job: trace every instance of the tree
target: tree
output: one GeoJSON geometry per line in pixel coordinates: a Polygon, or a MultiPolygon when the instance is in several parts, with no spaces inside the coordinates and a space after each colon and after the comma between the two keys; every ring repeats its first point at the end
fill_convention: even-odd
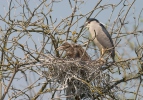
{"type": "Polygon", "coordinates": [[[0,42],[0,52],[1,74],[0,94],[1,100],[10,99],[28,99],[32,100],[51,99],[77,99],[75,100],[84,99],[122,99],[139,99],[143,98],[142,84],[143,66],[142,58],[143,54],[143,46],[142,35],[143,31],[141,28],[142,20],[142,6],[136,5],[142,1],[137,0],[127,1],[129,0],[111,1],[106,1],[98,0],[100,1],[84,0],[45,0],[8,0],[2,2],[3,9],[0,12],[1,33],[0,42]],[[103,62],[99,60],[99,52],[89,35],[87,30],[79,27],[85,22],[86,18],[99,18],[100,21],[105,21],[105,26],[112,36],[115,45],[116,53],[116,60],[114,64],[110,59],[103,62]],[[79,44],[91,58],[91,60],[83,61],[80,58],[78,59],[64,57],[65,53],[57,50],[55,50],[65,42],[66,41],[74,45],[79,44]]]}

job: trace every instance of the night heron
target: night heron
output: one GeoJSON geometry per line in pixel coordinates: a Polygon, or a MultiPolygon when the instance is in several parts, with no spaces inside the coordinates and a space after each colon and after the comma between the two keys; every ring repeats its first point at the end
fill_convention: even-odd
{"type": "Polygon", "coordinates": [[[79,45],[75,44],[71,44],[67,42],[64,42],[61,46],[57,48],[57,50],[61,50],[66,51],[66,57],[68,58],[79,59],[79,58],[83,61],[91,60],[90,59],[90,58],[85,50],[79,45]]]}
{"type": "Polygon", "coordinates": [[[96,46],[99,48],[101,57],[106,53],[109,53],[111,56],[113,60],[114,63],[115,52],[114,45],[112,39],[110,35],[106,29],[103,24],[101,24],[98,20],[93,18],[88,18],[90,19],[87,19],[86,23],[82,26],[80,27],[86,27],[88,28],[92,38],[96,46]]]}

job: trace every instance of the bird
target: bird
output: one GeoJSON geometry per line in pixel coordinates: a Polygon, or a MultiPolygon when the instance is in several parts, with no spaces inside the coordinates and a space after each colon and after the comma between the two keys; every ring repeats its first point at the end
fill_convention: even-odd
{"type": "Polygon", "coordinates": [[[75,44],[71,44],[67,42],[64,42],[61,46],[57,48],[58,52],[59,50],[63,50],[66,51],[66,57],[68,58],[79,59],[79,58],[83,61],[91,60],[90,59],[90,58],[87,53],[81,46],[82,45],[75,44]]]}
{"type": "MultiPolygon", "coordinates": [[[[55,50],[61,51],[60,50],[66,51],[65,52],[66,59],[71,59],[71,58],[75,60],[79,60],[79,64],[81,65],[85,65],[87,60],[88,64],[90,60],[91,61],[90,55],[89,57],[87,53],[84,49],[83,49],[81,45],[77,44],[76,44],[71,43],[65,42],[55,50]]],[[[88,89],[85,84],[82,83],[84,82],[81,82],[75,78],[70,78],[72,79],[68,79],[67,82],[68,87],[67,87],[65,91],[67,96],[72,95],[76,96],[74,98],[74,100],[80,100],[84,97],[82,96],[85,95],[86,97],[87,93],[84,94],[83,92],[80,92],[84,90],[83,89],[85,90],[85,88],[87,89],[86,91],[88,91],[88,89]],[[79,88],[80,85],[84,88],[79,88]]],[[[88,72],[88,68],[83,67],[79,67],[75,66],[74,62],[73,64],[70,65],[70,68],[68,65],[67,68],[69,67],[70,73],[71,71],[74,76],[76,73],[77,77],[81,77],[79,78],[85,81],[89,81],[87,80],[88,78],[87,76],[88,72]]],[[[73,97],[69,97],[65,100],[73,100],[73,97]]],[[[68,73],[69,75],[69,72],[68,73]]]]}
{"type": "Polygon", "coordinates": [[[101,58],[105,53],[109,53],[111,57],[113,60],[114,63],[115,61],[115,49],[113,41],[111,37],[111,36],[107,30],[104,26],[104,25],[100,23],[97,19],[93,18],[88,18],[85,23],[85,24],[80,27],[81,28],[87,27],[90,33],[93,40],[93,41],[98,48],[99,48],[101,58]]]}

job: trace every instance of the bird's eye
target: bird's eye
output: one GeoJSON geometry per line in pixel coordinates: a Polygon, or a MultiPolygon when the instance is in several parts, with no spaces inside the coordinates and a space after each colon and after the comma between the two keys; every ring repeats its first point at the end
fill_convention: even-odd
{"type": "Polygon", "coordinates": [[[88,24],[91,22],[86,22],[88,24]]]}

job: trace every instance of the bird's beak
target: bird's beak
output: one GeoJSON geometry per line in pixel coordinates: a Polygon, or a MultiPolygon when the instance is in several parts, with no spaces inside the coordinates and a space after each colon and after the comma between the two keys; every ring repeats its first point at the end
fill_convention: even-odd
{"type": "Polygon", "coordinates": [[[84,25],[83,25],[78,28],[84,28],[86,26],[84,25]]]}
{"type": "Polygon", "coordinates": [[[62,50],[64,50],[64,46],[61,46],[56,49],[57,51],[62,50]]]}
{"type": "Polygon", "coordinates": [[[86,27],[88,23],[87,22],[83,25],[79,27],[82,28],[86,27]]]}

